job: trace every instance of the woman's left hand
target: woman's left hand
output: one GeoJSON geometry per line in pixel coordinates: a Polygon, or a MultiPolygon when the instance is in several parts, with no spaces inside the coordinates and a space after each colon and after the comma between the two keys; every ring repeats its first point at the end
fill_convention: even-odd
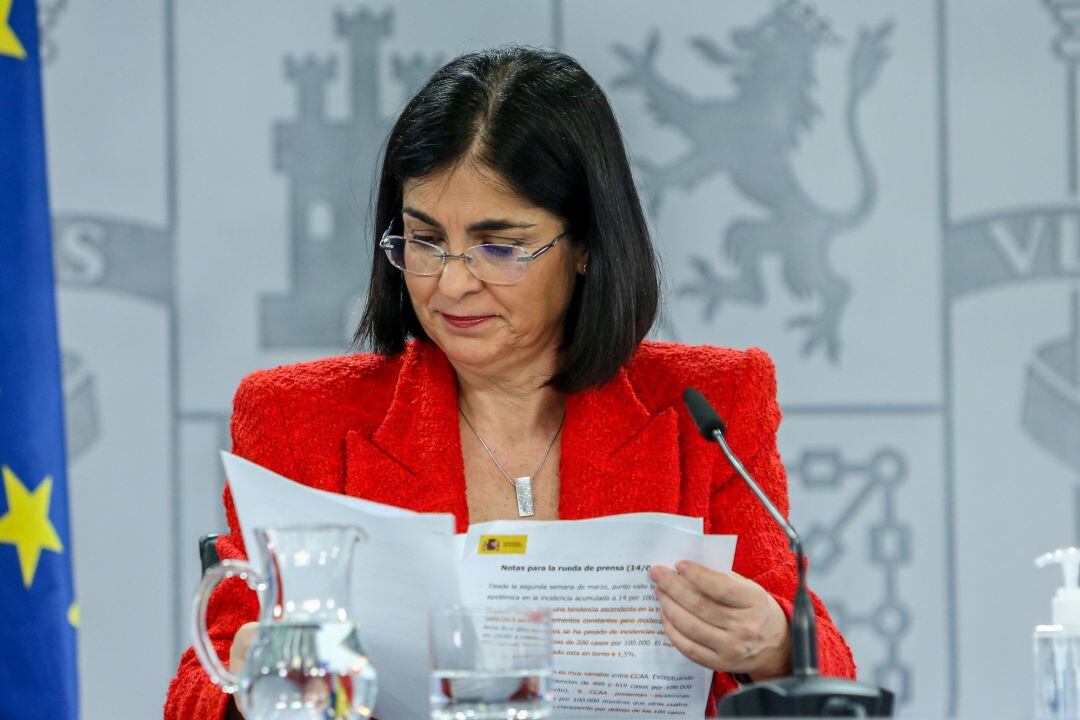
{"type": "Polygon", "coordinates": [[[746,673],[756,680],[788,674],[791,666],[790,630],[787,618],[776,600],[760,585],[735,573],[721,573],[688,561],[677,563],[678,574],[663,566],[654,566],[649,574],[656,586],[664,628],[673,645],[692,661],[718,672],[746,673]]]}

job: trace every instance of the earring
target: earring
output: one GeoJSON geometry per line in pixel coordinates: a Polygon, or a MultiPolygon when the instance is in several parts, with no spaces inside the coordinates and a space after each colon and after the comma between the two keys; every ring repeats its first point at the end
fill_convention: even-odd
{"type": "Polygon", "coordinates": [[[588,263],[584,263],[581,268],[580,273],[580,274],[585,275],[589,274],[588,273],[588,263]]]}

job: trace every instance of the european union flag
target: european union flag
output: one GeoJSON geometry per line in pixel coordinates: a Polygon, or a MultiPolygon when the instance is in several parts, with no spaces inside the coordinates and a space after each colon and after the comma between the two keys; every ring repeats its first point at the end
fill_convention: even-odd
{"type": "Polygon", "coordinates": [[[61,380],[48,203],[36,8],[34,0],[0,0],[0,720],[73,720],[77,717],[76,632],[78,617],[72,582],[61,380]]]}

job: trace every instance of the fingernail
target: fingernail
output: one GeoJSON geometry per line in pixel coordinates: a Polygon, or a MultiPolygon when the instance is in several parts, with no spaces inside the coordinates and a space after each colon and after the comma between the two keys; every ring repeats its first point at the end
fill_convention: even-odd
{"type": "Polygon", "coordinates": [[[681,574],[685,574],[688,570],[690,566],[687,561],[681,561],[676,564],[676,570],[681,574]]]}
{"type": "Polygon", "coordinates": [[[650,570],[649,574],[651,579],[655,581],[659,581],[661,577],[663,577],[664,573],[671,571],[667,568],[660,565],[654,565],[650,570]]]}

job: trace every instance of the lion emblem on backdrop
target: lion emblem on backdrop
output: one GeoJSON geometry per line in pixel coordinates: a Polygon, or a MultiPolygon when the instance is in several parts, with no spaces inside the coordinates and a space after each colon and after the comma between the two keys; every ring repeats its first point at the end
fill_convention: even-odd
{"type": "Polygon", "coordinates": [[[865,223],[876,201],[877,183],[858,125],[859,106],[878,80],[889,54],[888,43],[893,27],[891,20],[859,31],[847,66],[846,131],[859,178],[859,195],[846,209],[835,211],[823,207],[800,185],[791,160],[802,132],[810,130],[821,112],[814,99],[816,54],[825,46],[842,44],[827,22],[809,7],[794,0],[786,0],[754,25],[730,33],[730,51],[705,35],[692,38],[690,43],[709,63],[730,72],[735,91],[729,98],[697,98],[658,74],[655,64],[661,43],[655,30],[640,51],[618,43],[612,49],[626,65],[626,72],[613,81],[613,88],[635,87],[645,94],[648,108],[659,124],[673,127],[691,142],[686,154],[662,165],[638,158],[636,163],[650,213],[657,218],[665,194],[672,190],[690,191],[702,179],[725,172],[739,192],[765,210],[765,217],[737,218],[723,230],[722,252],[736,272],[718,270],[717,261],[696,255],[691,261],[691,279],[675,289],[678,296],[699,299],[705,319],[710,322],[726,302],[762,304],[767,298],[761,262],[770,254],[780,257],[784,283],[795,297],[817,308],[788,320],[788,327],[806,332],[801,349],[803,356],[822,350],[833,364],[839,360],[841,348],[839,325],[851,295],[851,283],[834,269],[829,253],[834,238],[865,223]]]}

